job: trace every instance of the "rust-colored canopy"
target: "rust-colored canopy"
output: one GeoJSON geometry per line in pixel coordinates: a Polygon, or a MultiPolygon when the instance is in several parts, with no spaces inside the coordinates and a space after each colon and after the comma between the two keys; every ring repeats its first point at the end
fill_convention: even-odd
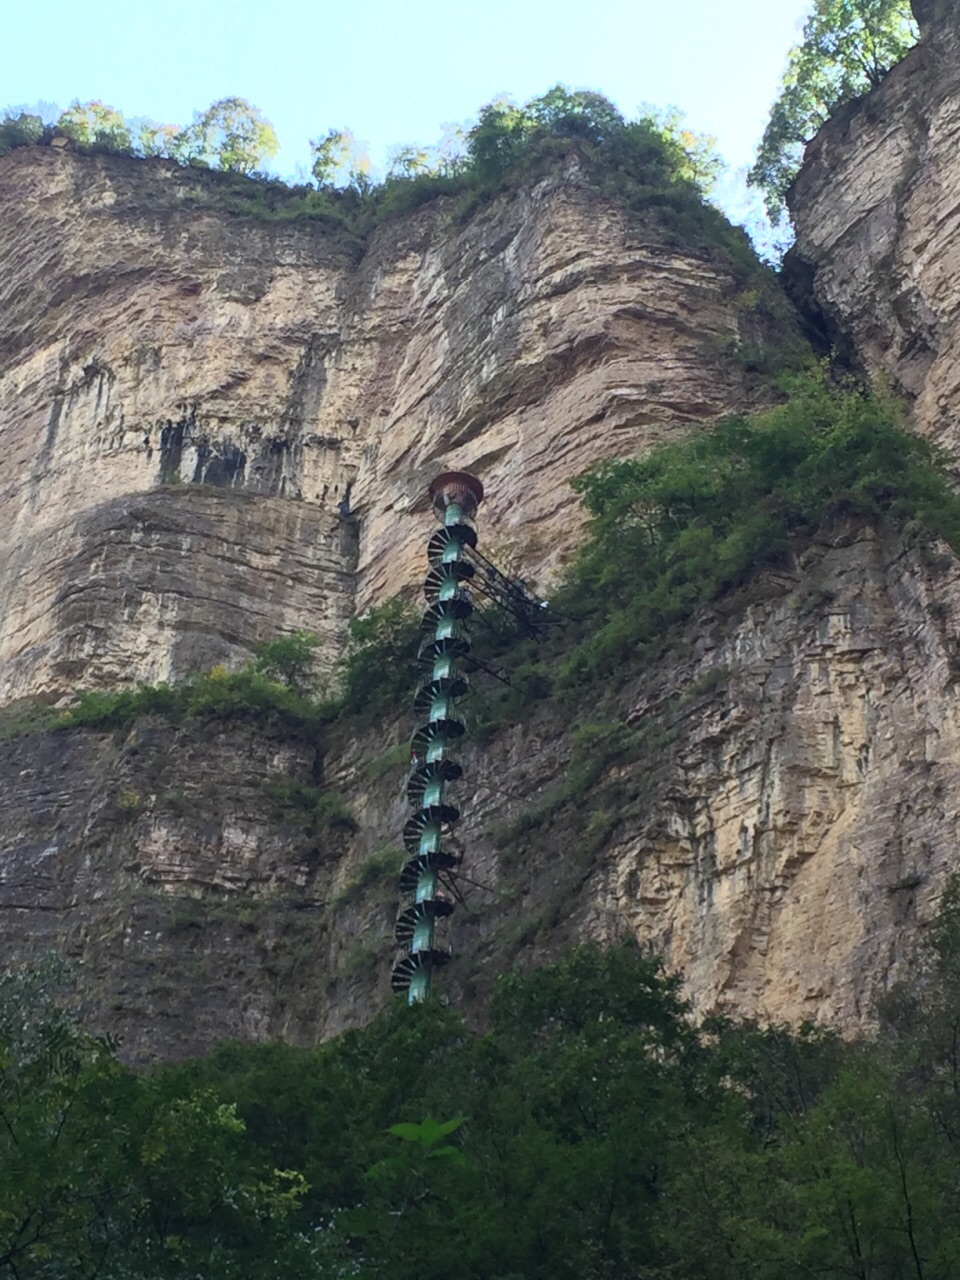
{"type": "Polygon", "coordinates": [[[447,506],[453,503],[460,505],[468,516],[473,514],[483,499],[484,493],[482,483],[473,475],[463,472],[449,472],[438,475],[429,485],[429,493],[435,510],[441,515],[447,506]]]}

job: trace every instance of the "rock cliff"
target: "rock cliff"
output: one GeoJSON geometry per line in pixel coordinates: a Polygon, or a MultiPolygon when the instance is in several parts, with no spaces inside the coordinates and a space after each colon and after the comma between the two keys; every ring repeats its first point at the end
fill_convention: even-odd
{"type": "MultiPolygon", "coordinates": [[[[954,862],[960,834],[960,716],[958,712],[960,565],[941,546],[891,544],[868,529],[838,526],[782,573],[769,574],[698,621],[687,640],[627,677],[613,700],[598,708],[543,703],[465,751],[461,802],[466,901],[451,919],[454,962],[442,977],[442,993],[477,1014],[495,975],[511,964],[540,961],[580,938],[639,938],[682,974],[698,1009],[853,1026],[868,1019],[874,995],[908,972],[911,946],[954,862]]],[[[127,1055],[140,1060],[200,1052],[222,1038],[284,1037],[305,1044],[364,1020],[388,999],[399,834],[404,820],[406,710],[388,724],[332,727],[319,747],[242,721],[174,726],[153,718],[120,735],[79,731],[0,742],[0,870],[5,955],[25,957],[55,946],[76,962],[92,1018],[124,1036],[127,1055]],[[320,783],[343,797],[347,809],[311,826],[281,796],[289,780],[320,783]]]]}
{"type": "Polygon", "coordinates": [[[807,286],[835,332],[870,372],[887,376],[895,388],[914,399],[914,427],[945,447],[955,464],[960,463],[960,366],[956,358],[960,331],[960,25],[954,7],[932,3],[916,6],[924,38],[872,93],[840,110],[808,146],[803,166],[788,198],[798,234],[786,267],[807,286]]]}
{"type": "Polygon", "coordinates": [[[460,222],[443,200],[378,228],[364,245],[331,223],[267,220],[231,212],[229,178],[171,164],[26,147],[0,159],[0,440],[0,495],[5,517],[0,537],[0,702],[30,693],[170,678],[219,662],[234,663],[275,631],[305,626],[321,635],[331,659],[353,611],[381,601],[420,576],[418,533],[410,511],[423,509],[425,479],[446,466],[471,466],[489,487],[488,524],[536,578],[567,555],[577,536],[576,503],[566,482],[597,458],[634,452],[665,434],[711,421],[752,399],[751,377],[731,354],[760,331],[764,313],[725,254],[672,247],[586,181],[576,161],[460,222]],[[197,488],[221,490],[212,505],[197,488]]]}
{"type": "MultiPolygon", "coordinates": [[[[241,217],[224,204],[219,178],[153,163],[25,150],[0,159],[0,303],[7,320],[0,342],[0,502],[0,691],[3,699],[185,674],[247,657],[254,642],[298,626],[318,630],[332,660],[351,614],[420,578],[426,478],[442,466],[469,466],[484,478],[483,541],[545,581],[579,537],[567,480],[598,457],[634,453],[668,434],[696,429],[759,395],[743,351],[762,337],[763,307],[725,255],[675,246],[592,187],[574,161],[458,221],[442,201],[379,227],[363,246],[335,226],[241,217]]],[[[451,919],[454,957],[442,990],[478,1017],[496,972],[551,955],[577,938],[640,938],[683,974],[697,1009],[856,1026],[869,1018],[873,995],[902,975],[955,857],[960,825],[960,565],[947,547],[839,520],[800,556],[717,603],[656,657],[617,673],[611,696],[594,706],[545,699],[468,743],[461,794],[466,901],[451,919]]],[[[226,1036],[311,1042],[366,1019],[387,997],[408,709],[380,722],[330,725],[318,739],[246,718],[174,723],[150,716],[120,733],[41,731],[0,740],[0,890],[6,959],[57,947],[75,960],[93,1021],[124,1035],[127,1055],[141,1061],[200,1052],[226,1036]],[[328,799],[317,809],[295,801],[289,782],[328,799]]],[[[955,29],[931,4],[923,42],[871,96],[841,112],[812,146],[791,197],[798,229],[793,271],[866,369],[887,374],[913,398],[916,427],[960,455],[956,366],[960,112],[955,29]]]]}

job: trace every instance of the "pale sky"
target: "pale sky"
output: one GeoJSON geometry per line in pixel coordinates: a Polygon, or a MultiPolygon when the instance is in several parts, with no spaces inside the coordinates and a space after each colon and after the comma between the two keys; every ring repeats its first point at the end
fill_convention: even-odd
{"type": "Polygon", "coordinates": [[[0,42],[0,106],[99,98],[129,116],[182,125],[217,98],[238,95],[254,103],[273,122],[283,147],[272,168],[286,178],[309,168],[308,138],[345,126],[367,145],[374,164],[381,167],[393,145],[436,142],[443,122],[469,122],[481,105],[504,92],[524,101],[558,83],[604,93],[629,117],[643,102],[681,107],[691,128],[716,135],[721,153],[734,169],[750,164],[791,45],[797,41],[810,0],[627,0],[553,0],[492,0],[467,6],[432,0],[361,0],[302,4],[287,0],[169,0],[163,5],[48,0],[41,6],[7,5],[0,42]]]}

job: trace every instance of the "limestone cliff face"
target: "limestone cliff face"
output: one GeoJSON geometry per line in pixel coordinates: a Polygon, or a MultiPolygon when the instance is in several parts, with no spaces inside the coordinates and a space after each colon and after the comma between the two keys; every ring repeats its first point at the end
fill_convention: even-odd
{"type": "Polygon", "coordinates": [[[575,162],[521,192],[495,200],[462,225],[443,201],[377,229],[365,247],[329,224],[258,220],[225,210],[223,176],[185,171],[173,165],[27,148],[0,160],[0,601],[0,702],[29,693],[183,676],[201,666],[243,660],[257,640],[300,626],[319,632],[332,659],[351,613],[389,597],[421,576],[417,521],[427,477],[444,466],[469,466],[481,475],[491,496],[485,514],[495,542],[522,556],[528,577],[544,576],[574,545],[578,518],[567,480],[598,458],[635,452],[663,434],[711,421],[751,399],[750,381],[731,352],[759,326],[754,304],[723,255],[671,248],[587,184],[575,162]]]}
{"type": "MultiPolygon", "coordinates": [[[[0,505],[0,697],[181,675],[248,656],[252,643],[297,626],[319,631],[332,658],[350,615],[421,577],[425,479],[442,466],[469,466],[484,479],[483,545],[513,556],[528,577],[547,576],[579,536],[567,480],[597,458],[636,452],[665,434],[696,429],[755,396],[737,345],[757,338],[755,302],[720,255],[676,249],[592,189],[575,164],[490,203],[462,223],[441,203],[379,228],[364,247],[331,226],[259,221],[226,211],[217,178],[153,164],[25,150],[0,159],[0,505]]],[[[450,920],[453,961],[442,989],[475,1017],[497,972],[550,956],[577,938],[639,938],[680,972],[698,1010],[862,1025],[877,991],[901,976],[955,859],[960,835],[960,567],[949,550],[839,523],[796,561],[720,602],[642,669],[611,673],[612,693],[599,706],[542,701],[466,750],[460,792],[467,900],[450,920]]],[[[53,946],[74,958],[93,1020],[123,1035],[129,1057],[141,1061],[200,1052],[225,1036],[309,1043],[367,1019],[387,995],[408,712],[386,723],[338,725],[311,742],[242,718],[177,724],[147,718],[125,733],[59,732],[0,740],[0,958],[25,958],[53,946]],[[289,781],[340,795],[344,804],[309,814],[290,800],[289,781]]],[[[931,3],[927,38],[870,98],[842,113],[813,145],[793,195],[801,260],[820,304],[870,369],[886,371],[913,396],[917,427],[957,450],[958,213],[956,35],[931,3]]]]}
{"type": "Polygon", "coordinates": [[[343,629],[350,560],[331,510],[287,500],[297,492],[305,453],[334,492],[356,468],[349,440],[324,441],[301,430],[305,398],[296,394],[325,334],[336,330],[341,280],[352,258],[342,240],[269,223],[238,224],[195,207],[196,182],[163,166],[81,158],[34,149],[6,156],[0,168],[0,443],[0,504],[0,696],[182,675],[192,667],[246,655],[253,639],[300,624],[304,614],[332,643],[343,629]],[[195,480],[221,491],[191,492],[195,480]]]}
{"type": "Polygon", "coordinates": [[[916,6],[924,38],[873,92],[839,112],[807,148],[804,165],[788,198],[798,234],[791,256],[795,273],[812,273],[812,295],[832,321],[835,333],[850,343],[868,371],[888,375],[894,386],[913,397],[915,427],[945,447],[955,461],[960,461],[960,364],[956,356],[960,335],[960,24],[955,7],[932,2],[916,6]]]}
{"type": "MultiPolygon", "coordinates": [[[[769,575],[691,628],[688,647],[670,650],[629,679],[604,707],[530,706],[521,722],[465,749],[461,803],[466,903],[450,919],[454,963],[442,976],[441,991],[476,1016],[494,976],[512,964],[541,961],[580,938],[642,940],[682,974],[698,1009],[854,1026],[869,1020],[872,997],[909,971],[910,953],[960,846],[960,565],[941,546],[898,546],[856,527],[836,529],[782,574],[769,575]],[[588,752],[610,753],[584,786],[572,784],[585,738],[588,752]]],[[[176,728],[149,719],[122,736],[76,732],[0,743],[0,891],[4,955],[22,958],[54,946],[75,960],[92,1018],[124,1036],[125,1052],[137,1061],[200,1052],[226,1037],[311,1042],[366,1019],[388,999],[399,838],[405,816],[401,754],[408,716],[391,724],[330,731],[320,748],[238,721],[176,728]],[[289,780],[318,782],[341,793],[353,815],[308,830],[276,791],[289,780]]]]}
{"type": "MultiPolygon", "coordinates": [[[[734,628],[699,640],[693,680],[726,668],[732,676],[723,692],[676,713],[675,771],[637,828],[613,839],[598,886],[595,925],[650,940],[684,976],[700,1007],[795,1021],[810,1018],[849,1028],[870,1020],[874,998],[894,979],[909,977],[913,949],[955,859],[960,822],[960,725],[957,696],[960,575],[955,557],[932,549],[897,550],[863,531],[810,550],[799,563],[797,585],[788,593],[752,607],[734,628]]],[[[686,672],[666,690],[682,698],[689,677],[686,672]]],[[[641,717],[650,705],[642,700],[629,713],[641,717]]]]}

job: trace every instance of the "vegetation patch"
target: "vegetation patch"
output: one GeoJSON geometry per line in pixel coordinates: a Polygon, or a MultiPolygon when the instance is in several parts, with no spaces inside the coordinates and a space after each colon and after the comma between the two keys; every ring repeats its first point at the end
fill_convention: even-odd
{"type": "Polygon", "coordinates": [[[76,704],[62,715],[55,726],[62,729],[83,728],[126,730],[141,716],[158,715],[176,723],[194,717],[224,720],[234,718],[253,719],[297,737],[311,738],[330,717],[329,707],[297,693],[287,685],[258,671],[253,663],[232,674],[220,666],[175,686],[163,682],[154,685],[143,684],[134,689],[110,692],[86,691],[79,694],[76,704]]]}
{"type": "Polygon", "coordinates": [[[780,92],[774,104],[748,181],[762,190],[770,219],[775,226],[782,219],[787,191],[800,170],[805,146],[842,105],[878,87],[890,69],[902,58],[918,38],[918,31],[909,0],[815,0],[803,26],[803,40],[791,49],[780,92]]]}
{"type": "Polygon", "coordinates": [[[122,154],[144,159],[162,157],[196,169],[216,169],[222,181],[197,183],[186,198],[238,215],[270,221],[322,221],[343,228],[361,241],[382,223],[442,198],[453,221],[465,222],[493,198],[574,161],[586,180],[636,214],[667,243],[721,252],[773,306],[780,295],[770,274],[763,272],[746,235],[705,199],[723,165],[712,138],[686,129],[678,111],[649,108],[629,121],[601,93],[569,90],[559,85],[521,105],[502,97],[482,107],[473,126],[450,129],[436,147],[399,146],[382,181],[372,179],[367,161],[349,130],[332,130],[312,142],[314,186],[285,184],[261,171],[279,145],[272,127],[255,106],[238,97],[220,99],[184,126],[127,120],[120,111],[97,100],[73,103],[54,120],[15,108],[0,118],[0,156],[16,148],[66,143],[80,152],[122,154]]]}
{"type": "Polygon", "coordinates": [[[849,381],[837,382],[820,369],[786,380],[786,401],[751,417],[733,416],[710,431],[660,448],[642,458],[604,462],[573,483],[591,517],[587,536],[562,586],[551,596],[551,606],[561,621],[543,646],[514,638],[497,645],[500,661],[518,670],[518,686],[495,701],[508,717],[521,713],[523,701],[553,694],[580,698],[586,688],[615,687],[643,654],[660,651],[695,614],[724,594],[743,587],[760,568],[781,563],[809,542],[827,521],[843,517],[865,520],[899,533],[911,527],[960,548],[960,498],[954,493],[941,455],[929,443],[903,428],[899,404],[849,381]]]}
{"type": "Polygon", "coordinates": [[[0,742],[34,733],[43,733],[48,731],[58,723],[61,713],[55,709],[48,698],[41,695],[20,698],[0,708],[0,742]]]}
{"type": "Polygon", "coordinates": [[[392,841],[379,846],[359,865],[354,874],[336,895],[335,904],[339,905],[360,898],[369,888],[389,886],[394,891],[403,856],[398,841],[392,841]]]}
{"type": "Polygon", "coordinates": [[[316,838],[324,831],[339,830],[355,832],[358,825],[343,796],[335,791],[295,780],[287,780],[280,782],[266,784],[265,791],[276,815],[294,824],[306,834],[316,838]]]}
{"type": "MultiPolygon", "coordinates": [[[[363,1280],[498,1276],[540,1280],[705,1280],[799,1280],[803,1277],[951,1280],[960,1257],[956,1012],[960,995],[960,888],[949,886],[917,961],[920,983],[891,991],[879,1005],[877,1032],[849,1039],[809,1023],[799,1028],[695,1016],[674,978],[635,945],[575,948],[557,964],[499,975],[482,1034],[435,998],[410,1009],[399,1001],[365,1027],[306,1050],[280,1044],[222,1044],[206,1057],[136,1074],[118,1062],[114,1043],[88,1035],[64,1006],[65,972],[49,966],[0,975],[0,1157],[9,1176],[0,1182],[0,1255],[22,1280],[54,1274],[165,1279],[200,1275],[245,1280],[350,1276],[363,1280]]],[[[278,982],[302,983],[315,954],[306,934],[289,937],[275,962],[278,982]]],[[[379,940],[370,936],[345,956],[343,973],[364,972],[379,961],[379,940]]]]}
{"type": "Polygon", "coordinates": [[[344,655],[337,669],[338,691],[336,698],[336,714],[341,717],[360,717],[368,720],[394,709],[400,701],[411,694],[415,677],[414,665],[420,641],[419,615],[410,602],[401,597],[397,597],[350,621],[344,655]]]}

